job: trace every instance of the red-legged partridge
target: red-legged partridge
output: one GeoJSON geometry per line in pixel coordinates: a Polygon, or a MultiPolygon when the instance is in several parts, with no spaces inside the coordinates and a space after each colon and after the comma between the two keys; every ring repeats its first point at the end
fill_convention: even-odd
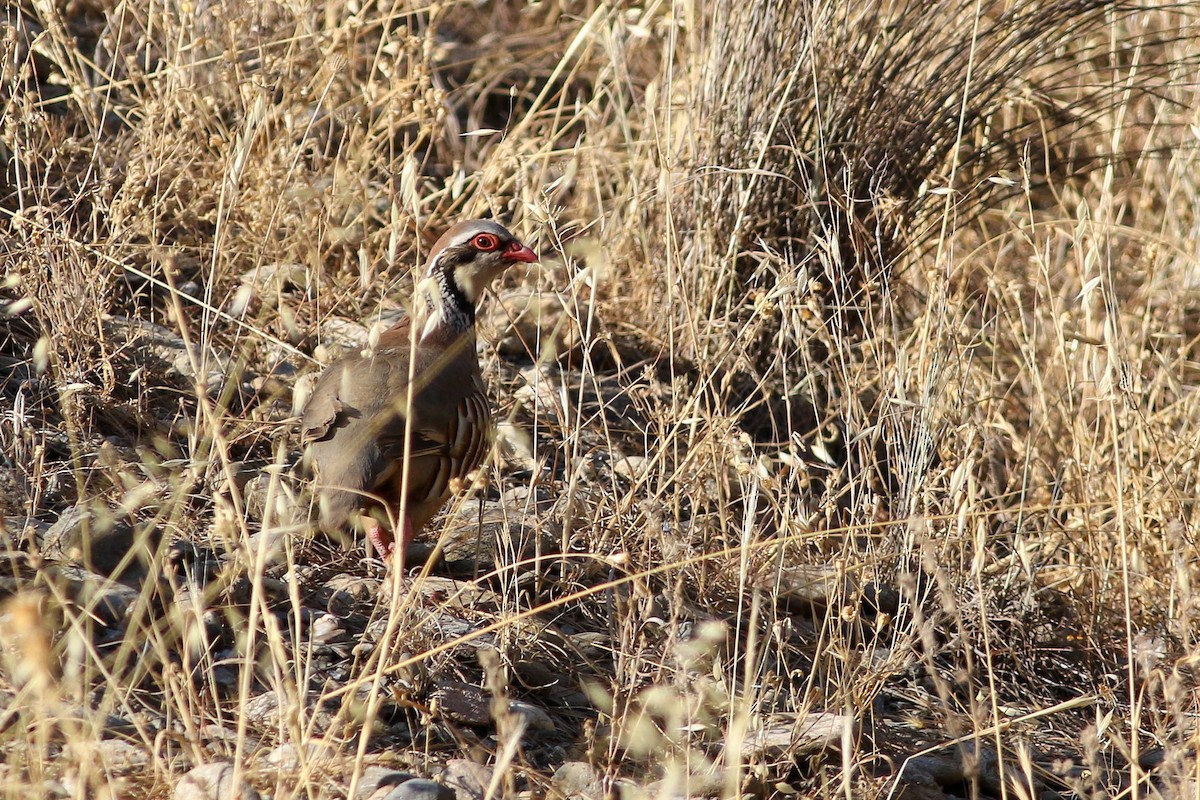
{"type": "Polygon", "coordinates": [[[427,291],[425,314],[404,320],[383,334],[370,355],[346,357],[332,364],[319,377],[303,411],[300,434],[315,474],[322,529],[335,533],[360,527],[375,550],[387,560],[398,550],[401,571],[405,548],[489,452],[491,416],[476,352],[475,305],[492,281],[514,262],[535,262],[538,256],[501,225],[486,219],[457,223],[438,240],[431,252],[419,290],[427,291]],[[394,535],[388,519],[399,519],[402,529],[394,535]]]}

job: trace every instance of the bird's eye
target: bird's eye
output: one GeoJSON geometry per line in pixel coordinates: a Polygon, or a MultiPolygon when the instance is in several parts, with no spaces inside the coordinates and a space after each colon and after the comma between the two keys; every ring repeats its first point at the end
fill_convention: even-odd
{"type": "Polygon", "coordinates": [[[482,233],[475,236],[472,242],[474,247],[478,250],[487,252],[496,250],[499,246],[499,242],[496,236],[488,233],[482,233]]]}

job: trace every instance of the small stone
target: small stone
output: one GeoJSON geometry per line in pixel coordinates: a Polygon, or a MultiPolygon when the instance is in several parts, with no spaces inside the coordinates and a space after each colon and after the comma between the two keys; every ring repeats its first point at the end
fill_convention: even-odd
{"type": "MultiPolygon", "coordinates": [[[[134,345],[141,357],[148,360],[157,359],[166,369],[166,374],[195,379],[194,365],[205,364],[206,360],[194,345],[190,355],[187,345],[181,337],[170,329],[152,322],[114,315],[107,315],[102,323],[106,332],[118,343],[134,345]]],[[[210,357],[207,361],[210,371],[206,377],[213,385],[223,380],[230,361],[228,356],[210,353],[210,357]]]]}
{"type": "Polygon", "coordinates": [[[456,800],[456,795],[452,790],[431,780],[417,778],[407,781],[397,786],[384,796],[384,800],[456,800]]]}
{"type": "Polygon", "coordinates": [[[115,715],[107,714],[102,716],[96,712],[83,707],[78,707],[67,713],[66,717],[78,725],[84,726],[82,730],[90,730],[104,739],[111,739],[119,736],[124,737],[133,737],[137,732],[136,726],[127,719],[115,715]]]}
{"type": "Polygon", "coordinates": [[[340,625],[338,618],[331,614],[322,612],[315,615],[310,624],[309,634],[313,644],[318,645],[324,644],[345,639],[345,631],[340,625]]]}
{"type": "Polygon", "coordinates": [[[862,597],[862,609],[865,614],[872,615],[881,613],[894,616],[898,613],[900,605],[900,595],[896,590],[885,584],[878,582],[870,582],[863,586],[862,597]]]}
{"type": "Polygon", "coordinates": [[[75,565],[67,564],[53,567],[47,570],[47,575],[64,587],[68,596],[78,605],[87,608],[91,616],[105,628],[114,629],[121,628],[129,611],[138,601],[140,593],[137,589],[111,580],[75,565]]]}
{"type": "Polygon", "coordinates": [[[324,587],[318,596],[328,612],[336,617],[344,618],[351,614],[359,604],[373,603],[383,590],[380,579],[341,573],[333,576],[324,582],[324,587]]]}
{"type": "Polygon", "coordinates": [[[278,263],[267,265],[261,265],[241,275],[241,283],[233,298],[227,305],[226,311],[233,316],[242,316],[261,307],[274,308],[278,306],[282,293],[293,290],[308,291],[308,270],[303,264],[293,263],[278,263]]]}
{"type": "Polygon", "coordinates": [[[259,793],[243,780],[235,782],[235,771],[232,764],[222,761],[196,767],[186,774],[175,787],[174,800],[261,800],[259,793]]]}
{"type": "Polygon", "coordinates": [[[446,764],[441,775],[442,783],[453,791],[457,800],[483,800],[493,777],[494,768],[466,759],[451,759],[446,764]]]}
{"type": "Polygon", "coordinates": [[[969,743],[947,751],[911,757],[905,760],[897,775],[897,785],[907,787],[908,785],[945,787],[956,786],[976,778],[985,785],[999,785],[1000,777],[999,760],[995,750],[987,746],[977,749],[969,743]]]}
{"type": "Polygon", "coordinates": [[[36,542],[41,547],[53,525],[45,520],[27,516],[6,516],[0,518],[0,542],[6,552],[13,552],[25,549],[27,542],[36,542]]]}
{"type": "Polygon", "coordinates": [[[302,748],[294,743],[285,743],[278,746],[267,754],[266,761],[284,772],[295,772],[303,765],[318,765],[331,763],[337,753],[337,749],[319,740],[308,744],[302,748]]]}
{"type": "Polygon", "coordinates": [[[854,590],[853,581],[834,567],[826,565],[795,564],[770,570],[758,579],[759,586],[771,589],[781,600],[789,605],[809,609],[826,607],[842,598],[851,596],[854,590]]]}
{"type": "Polygon", "coordinates": [[[213,549],[180,539],[173,542],[167,549],[165,560],[169,571],[178,585],[187,585],[202,588],[214,580],[219,573],[222,566],[222,559],[213,549]]]}
{"type": "Polygon", "coordinates": [[[552,779],[552,784],[556,791],[568,800],[596,800],[605,796],[603,784],[603,778],[589,763],[580,761],[564,762],[555,773],[552,779]]]}
{"type": "MultiPolygon", "coordinates": [[[[318,336],[324,347],[328,348],[335,346],[346,352],[362,349],[367,346],[369,337],[368,327],[359,322],[352,321],[338,317],[329,317],[321,323],[318,336]]],[[[319,359],[325,361],[333,359],[319,359]]]]}
{"type": "Polygon", "coordinates": [[[107,773],[116,776],[127,775],[144,769],[151,761],[151,755],[145,748],[122,739],[109,739],[93,743],[91,751],[107,773]]]}
{"type": "Polygon", "coordinates": [[[495,435],[501,450],[509,461],[518,464],[522,469],[533,470],[537,468],[537,462],[534,441],[530,433],[517,424],[509,422],[503,422],[496,425],[495,435]]]}
{"type": "Polygon", "coordinates": [[[180,293],[193,298],[201,298],[203,294],[203,290],[197,281],[189,280],[179,284],[178,289],[180,293]]]}
{"type": "MultiPolygon", "coordinates": [[[[276,690],[268,690],[252,698],[244,704],[242,713],[247,720],[259,730],[269,732],[277,731],[282,721],[281,705],[286,708],[289,714],[301,713],[289,697],[282,705],[276,690]]],[[[308,695],[304,701],[303,720],[308,729],[317,735],[322,735],[331,728],[336,721],[336,713],[323,705],[318,705],[314,695],[308,695]]]]}
{"type": "Polygon", "coordinates": [[[450,720],[464,724],[480,727],[489,725],[492,720],[490,709],[491,696],[483,689],[468,683],[455,680],[440,680],[437,684],[432,698],[436,703],[440,713],[450,720]]]}
{"type": "MultiPolygon", "coordinates": [[[[214,724],[201,726],[199,739],[204,745],[209,754],[215,757],[222,757],[230,755],[236,751],[239,739],[236,727],[214,724]]],[[[248,734],[242,741],[244,753],[256,753],[260,748],[260,740],[248,734]]]]}
{"type": "Polygon", "coordinates": [[[621,456],[613,460],[612,468],[613,473],[626,479],[632,483],[636,483],[650,473],[651,460],[642,456],[621,456]]]}
{"type": "Polygon", "coordinates": [[[387,794],[390,788],[415,779],[414,775],[384,767],[373,766],[365,769],[354,795],[354,800],[372,800],[377,793],[387,794]]]}
{"type": "Polygon", "coordinates": [[[526,721],[528,728],[546,732],[553,732],[557,728],[547,712],[538,706],[519,700],[510,700],[507,707],[508,712],[522,717],[526,721]]]}
{"type": "Polygon", "coordinates": [[[144,524],[137,524],[117,510],[91,503],[82,503],[67,510],[45,533],[41,545],[44,552],[49,558],[71,560],[98,574],[115,578],[144,576],[153,564],[162,537],[159,528],[144,524]]]}
{"type": "Polygon", "coordinates": [[[263,730],[272,730],[278,727],[280,718],[280,703],[277,693],[272,689],[249,699],[242,707],[242,716],[252,725],[263,730]]]}
{"type": "Polygon", "coordinates": [[[768,722],[759,730],[748,734],[742,746],[742,758],[747,761],[777,756],[784,753],[793,754],[814,754],[826,750],[837,750],[845,739],[855,740],[857,733],[857,722],[850,716],[815,711],[793,718],[780,718],[768,722]]]}

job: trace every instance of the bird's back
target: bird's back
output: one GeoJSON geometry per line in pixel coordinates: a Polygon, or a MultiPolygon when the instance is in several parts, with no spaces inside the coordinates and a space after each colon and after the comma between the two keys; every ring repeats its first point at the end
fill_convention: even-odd
{"type": "Polygon", "coordinates": [[[324,501],[321,525],[330,530],[340,529],[354,510],[370,503],[366,496],[371,494],[397,506],[405,495],[409,516],[419,527],[441,507],[450,491],[450,481],[477,467],[487,449],[485,434],[491,418],[477,361],[473,331],[452,336],[436,330],[412,350],[412,327],[404,322],[383,334],[371,357],[352,356],[332,364],[318,381],[305,408],[300,426],[324,501]],[[465,415],[483,425],[462,425],[465,415]],[[410,399],[410,365],[413,379],[410,399]],[[405,476],[405,455],[409,466],[405,476]]]}

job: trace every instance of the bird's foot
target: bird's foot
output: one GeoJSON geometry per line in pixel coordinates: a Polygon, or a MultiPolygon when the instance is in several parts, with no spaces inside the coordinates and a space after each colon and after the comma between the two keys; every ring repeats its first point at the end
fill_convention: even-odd
{"type": "Polygon", "coordinates": [[[371,546],[386,564],[390,562],[395,551],[395,540],[391,533],[384,529],[380,523],[372,520],[366,527],[366,536],[371,546]]]}

